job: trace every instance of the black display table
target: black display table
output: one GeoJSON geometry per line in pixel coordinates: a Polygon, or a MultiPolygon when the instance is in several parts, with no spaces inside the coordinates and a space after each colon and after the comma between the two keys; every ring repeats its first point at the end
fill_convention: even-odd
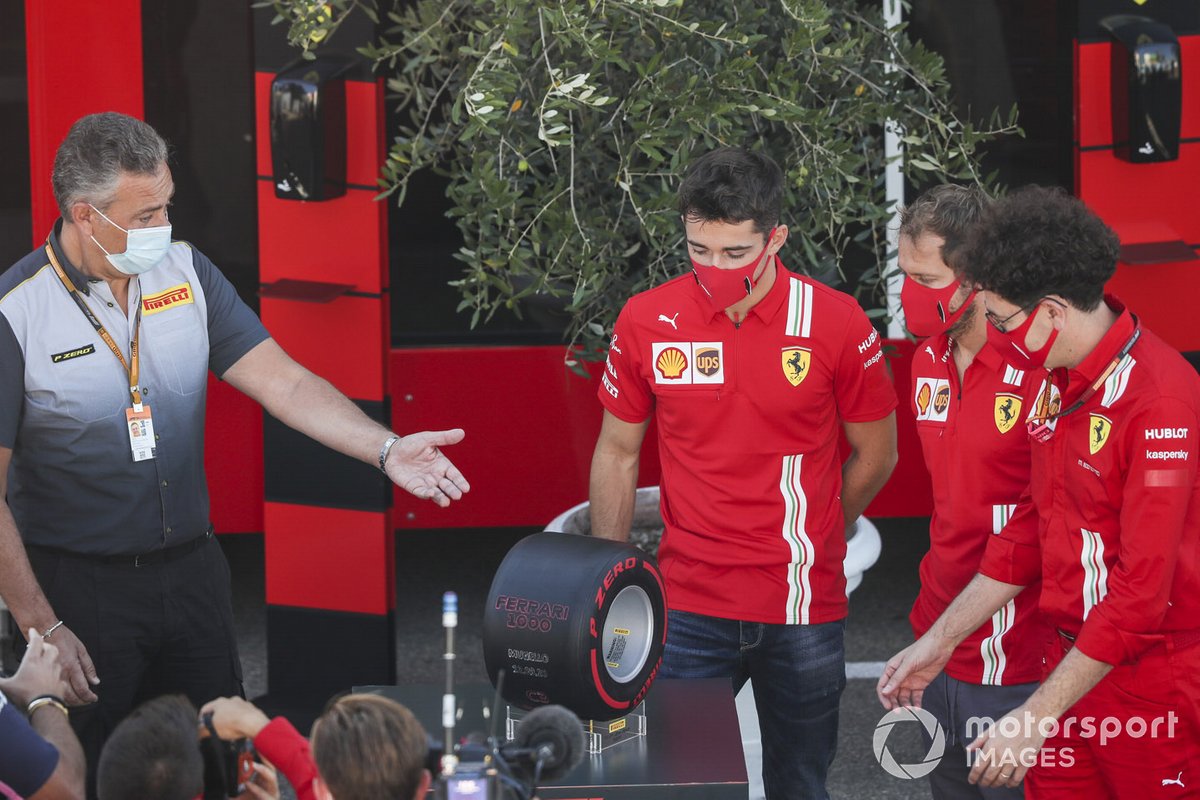
{"type": "MultiPolygon", "coordinates": [[[[709,800],[747,800],[748,785],[737,714],[729,679],[658,680],[646,697],[647,736],[619,744],[596,755],[585,754],[581,763],[560,781],[539,787],[537,795],[544,800],[623,800],[635,798],[705,798],[709,800]]],[[[440,738],[442,687],[429,685],[355,687],[355,692],[373,692],[395,699],[409,708],[434,738],[440,738]]],[[[482,708],[492,706],[494,692],[488,684],[472,684],[456,687],[456,696],[463,715],[455,731],[459,738],[471,732],[487,732],[482,708]]],[[[504,707],[502,703],[496,734],[504,738],[504,707]]]]}

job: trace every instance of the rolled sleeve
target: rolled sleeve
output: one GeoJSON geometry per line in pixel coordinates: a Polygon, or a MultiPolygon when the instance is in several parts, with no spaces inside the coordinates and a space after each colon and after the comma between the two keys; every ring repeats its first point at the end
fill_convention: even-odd
{"type": "Polygon", "coordinates": [[[1109,571],[1106,596],[1087,615],[1075,645],[1091,658],[1115,665],[1135,662],[1142,653],[1162,640],[1160,629],[1171,602],[1173,579],[1184,542],[1186,516],[1197,478],[1197,447],[1200,442],[1195,412],[1183,402],[1170,398],[1159,398],[1151,409],[1132,417],[1128,425],[1130,436],[1129,468],[1123,489],[1117,560],[1109,571]],[[1151,441],[1143,438],[1142,431],[1159,430],[1186,431],[1186,435],[1164,441],[1151,441]]]}
{"type": "Polygon", "coordinates": [[[265,726],[254,739],[254,745],[259,754],[276,766],[284,775],[295,790],[298,800],[315,800],[316,796],[313,786],[313,780],[318,774],[310,750],[309,743],[294,727],[289,721],[281,717],[276,717],[265,726]]]}
{"type": "Polygon", "coordinates": [[[1038,517],[1028,489],[1023,494],[1012,516],[1001,531],[989,539],[978,570],[980,574],[1006,584],[1021,586],[1029,586],[1042,578],[1042,554],[1040,545],[1038,517]]]}

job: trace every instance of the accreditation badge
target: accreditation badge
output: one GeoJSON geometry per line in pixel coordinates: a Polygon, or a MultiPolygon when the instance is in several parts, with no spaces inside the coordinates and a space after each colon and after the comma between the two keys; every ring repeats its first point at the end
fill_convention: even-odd
{"type": "Polygon", "coordinates": [[[153,459],[156,453],[156,441],[150,407],[145,403],[126,409],[127,426],[132,456],[135,462],[153,459]]]}

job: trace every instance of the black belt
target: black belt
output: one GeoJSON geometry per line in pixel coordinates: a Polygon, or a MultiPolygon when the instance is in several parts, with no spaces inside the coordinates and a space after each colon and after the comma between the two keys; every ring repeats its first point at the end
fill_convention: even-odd
{"type": "Polygon", "coordinates": [[[27,545],[27,549],[43,552],[63,557],[105,564],[123,564],[138,567],[172,561],[187,555],[203,546],[214,536],[211,529],[200,536],[182,543],[140,554],[94,555],[77,553],[56,548],[39,545],[27,545]]]}

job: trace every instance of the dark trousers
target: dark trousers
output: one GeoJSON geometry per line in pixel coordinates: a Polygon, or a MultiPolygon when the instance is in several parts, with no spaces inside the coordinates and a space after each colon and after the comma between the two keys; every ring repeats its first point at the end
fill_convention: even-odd
{"type": "Polygon", "coordinates": [[[982,731],[979,720],[985,718],[998,721],[1025,702],[1038,686],[1037,682],[1002,686],[980,685],[960,681],[943,673],[934,678],[923,694],[922,707],[936,717],[946,735],[946,750],[929,779],[933,800],[1018,800],[1024,796],[1023,787],[982,787],[968,783],[972,763],[966,748],[982,731]]]}
{"type": "Polygon", "coordinates": [[[659,678],[695,678],[730,677],[735,695],[748,679],[752,680],[763,751],[763,780],[767,800],[828,799],[825,783],[836,750],[840,698],[846,682],[844,656],[844,621],[810,625],[768,624],[722,619],[679,611],[668,612],[668,634],[659,678]]]}
{"type": "Polygon", "coordinates": [[[96,770],[104,743],[121,719],[143,702],[163,694],[184,693],[197,707],[218,696],[242,695],[241,671],[233,625],[229,566],[219,544],[211,534],[203,545],[178,557],[136,567],[131,557],[127,562],[112,563],[30,546],[27,551],[36,576],[59,618],[85,643],[101,682],[94,689],[99,702],[83,708],[72,709],[71,720],[88,760],[88,795],[94,798],[96,770]]]}

